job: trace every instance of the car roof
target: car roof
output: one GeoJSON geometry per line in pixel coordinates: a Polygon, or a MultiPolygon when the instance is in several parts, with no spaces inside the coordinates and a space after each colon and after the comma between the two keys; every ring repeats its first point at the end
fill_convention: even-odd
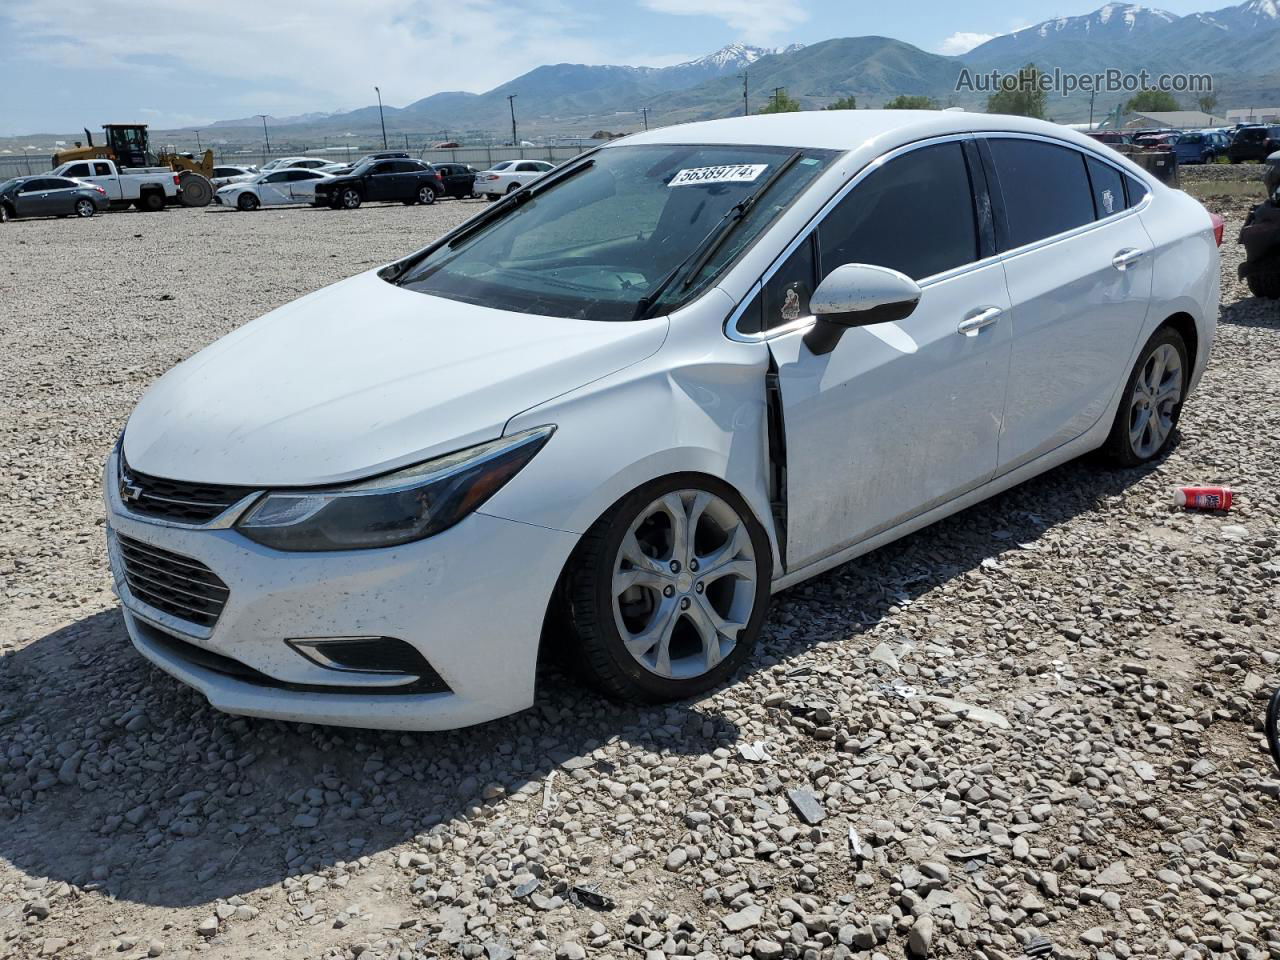
{"type": "Polygon", "coordinates": [[[1008,132],[1038,134],[1092,146],[1096,144],[1080,133],[1058,124],[1022,117],[933,110],[858,110],[854,111],[815,111],[731,118],[674,125],[631,135],[605,146],[632,144],[728,144],[785,146],[848,150],[888,141],[903,143],[931,137],[974,132],[1008,132]]]}

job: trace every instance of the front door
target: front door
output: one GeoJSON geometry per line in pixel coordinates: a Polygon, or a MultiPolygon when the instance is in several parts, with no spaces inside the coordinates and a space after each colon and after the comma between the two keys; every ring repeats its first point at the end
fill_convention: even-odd
{"type": "Polygon", "coordinates": [[[382,161],[374,166],[367,178],[366,199],[371,200],[389,200],[395,198],[397,174],[392,161],[382,161]]]}
{"type": "Polygon", "coordinates": [[[1136,182],[1126,191],[1126,176],[1117,168],[1068,146],[1021,138],[991,138],[988,151],[1003,200],[1002,245],[1010,252],[1004,261],[1012,305],[1013,347],[999,459],[1001,472],[1014,469],[1085,433],[1104,413],[1125,375],[1146,319],[1153,280],[1152,243],[1138,216],[1129,211],[1140,199],[1136,182]]]}
{"type": "Polygon", "coordinates": [[[767,281],[749,310],[758,310],[758,330],[786,326],[788,331],[769,340],[782,402],[786,448],[786,567],[793,571],[873,536],[981,485],[994,474],[1011,343],[1010,304],[1001,263],[984,259],[994,249],[988,218],[979,216],[969,170],[977,162],[960,141],[950,140],[907,150],[867,174],[767,281]],[[816,356],[804,342],[812,281],[845,263],[867,263],[897,269],[920,282],[923,294],[914,312],[904,320],[849,329],[830,353],[816,356]]]}
{"type": "Polygon", "coordinates": [[[23,183],[15,197],[14,206],[15,214],[20,217],[29,217],[48,216],[53,214],[50,188],[55,182],[48,178],[40,178],[23,183]]]}

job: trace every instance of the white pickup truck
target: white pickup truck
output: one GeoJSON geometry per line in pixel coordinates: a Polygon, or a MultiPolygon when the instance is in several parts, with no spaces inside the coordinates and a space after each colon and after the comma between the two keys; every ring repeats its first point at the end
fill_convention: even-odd
{"type": "Polygon", "coordinates": [[[105,189],[112,206],[119,209],[133,204],[140,210],[156,211],[162,209],[166,203],[179,200],[179,175],[167,167],[128,168],[123,172],[110,159],[88,159],[66,162],[52,171],[52,175],[75,178],[93,183],[105,189]]]}

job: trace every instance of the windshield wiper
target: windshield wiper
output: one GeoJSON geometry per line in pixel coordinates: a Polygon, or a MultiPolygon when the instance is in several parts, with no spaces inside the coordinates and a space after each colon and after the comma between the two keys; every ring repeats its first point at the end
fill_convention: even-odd
{"type": "Polygon", "coordinates": [[[803,151],[796,151],[787,157],[757,189],[730,208],[704,238],[694,248],[688,255],[660,280],[653,290],[638,301],[632,320],[644,319],[670,285],[684,272],[685,279],[681,289],[687,289],[694,281],[705,266],[719,250],[755,205],[769,190],[803,155],[803,151]]]}
{"type": "Polygon", "coordinates": [[[594,165],[593,154],[603,148],[597,147],[576,158],[579,162],[550,173],[519,189],[507,194],[483,212],[465,222],[441,240],[393,264],[385,270],[382,278],[395,283],[411,268],[440,247],[442,243],[451,249],[469,237],[522,204],[528,199],[594,165]]]}

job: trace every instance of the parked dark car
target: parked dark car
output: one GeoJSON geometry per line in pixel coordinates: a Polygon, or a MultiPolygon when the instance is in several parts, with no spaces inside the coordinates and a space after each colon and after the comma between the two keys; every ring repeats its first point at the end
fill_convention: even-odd
{"type": "Polygon", "coordinates": [[[397,201],[407,204],[419,203],[430,204],[447,192],[443,177],[429,164],[417,160],[400,158],[364,161],[357,165],[351,172],[316,184],[314,206],[354,209],[366,201],[397,201]]]}
{"type": "Polygon", "coordinates": [[[1225,155],[1230,143],[1225,135],[1217,131],[1188,131],[1180,135],[1173,145],[1179,164],[1213,163],[1219,156],[1225,155]]]}
{"type": "Polygon", "coordinates": [[[0,223],[19,217],[57,217],[73,216],[87,218],[110,207],[105,188],[70,178],[47,176],[28,176],[11,179],[0,183],[0,223]]]}
{"type": "Polygon", "coordinates": [[[477,174],[476,170],[468,165],[454,162],[432,164],[436,171],[440,174],[444,181],[446,194],[451,197],[460,198],[479,197],[474,188],[477,174]]]}
{"type": "Polygon", "coordinates": [[[1095,131],[1086,133],[1086,135],[1097,142],[1112,146],[1128,144],[1132,143],[1132,139],[1129,135],[1121,133],[1117,131],[1095,131]]]}
{"type": "Polygon", "coordinates": [[[1280,126],[1270,125],[1248,125],[1238,128],[1233,136],[1227,154],[1231,163],[1236,164],[1244,162],[1262,163],[1270,153],[1280,149],[1280,126]]]}

